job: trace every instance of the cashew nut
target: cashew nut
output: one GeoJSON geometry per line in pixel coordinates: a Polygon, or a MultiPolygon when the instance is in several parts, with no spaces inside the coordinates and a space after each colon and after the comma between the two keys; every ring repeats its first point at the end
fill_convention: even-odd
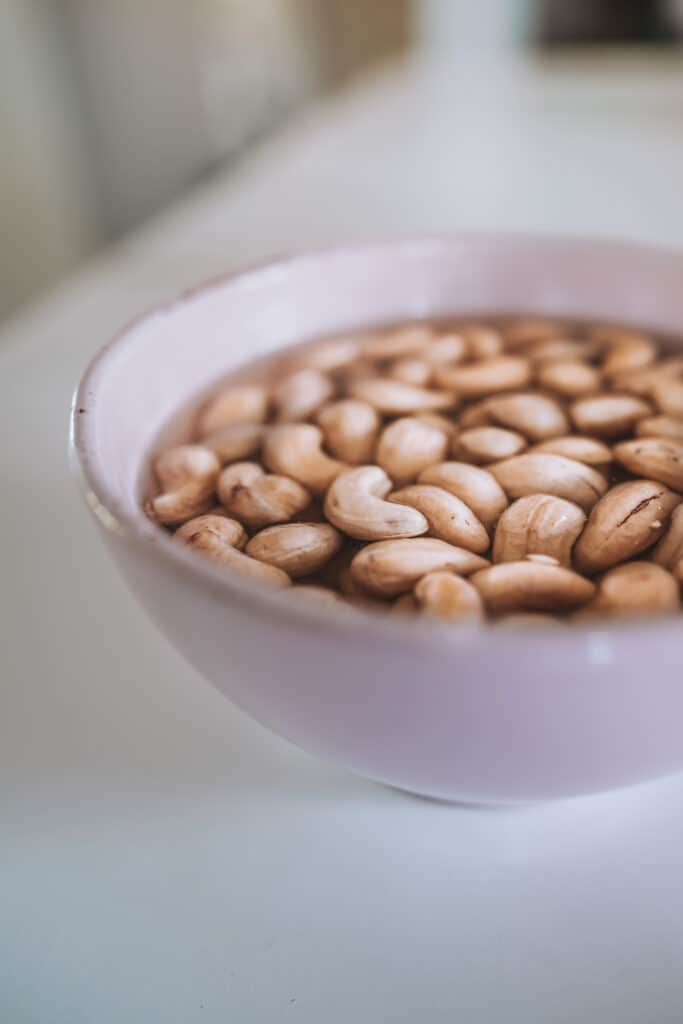
{"type": "Polygon", "coordinates": [[[512,355],[501,355],[474,364],[438,367],[435,370],[435,381],[438,386],[448,391],[452,391],[461,397],[475,398],[499,391],[512,390],[527,386],[531,380],[531,365],[526,358],[512,355]]]}
{"type": "Polygon", "coordinates": [[[552,557],[558,563],[570,566],[572,549],[585,524],[586,516],[583,510],[574,503],[552,495],[531,494],[514,501],[503,513],[496,528],[493,547],[493,563],[524,560],[529,555],[543,555],[552,557]]]}
{"type": "Polygon", "coordinates": [[[638,437],[659,437],[677,441],[683,441],[683,419],[679,419],[665,415],[656,415],[658,416],[647,417],[638,421],[635,427],[635,432],[638,437]]]}
{"type": "Polygon", "coordinates": [[[324,508],[327,519],[346,534],[360,540],[383,540],[391,538],[413,537],[426,533],[429,527],[426,518],[414,508],[384,501],[392,486],[391,480],[379,466],[365,466],[347,470],[338,476],[327,492],[324,508]]]}
{"type": "Polygon", "coordinates": [[[399,485],[413,481],[421,470],[445,457],[448,449],[449,437],[442,427],[419,417],[403,417],[389,424],[380,435],[375,458],[379,466],[399,485]]]}
{"type": "Polygon", "coordinates": [[[644,476],[660,482],[677,491],[683,491],[683,442],[654,437],[655,438],[641,438],[620,443],[614,449],[614,458],[631,473],[637,476],[644,476]]]}
{"type": "Polygon", "coordinates": [[[274,524],[286,522],[302,512],[310,504],[311,498],[309,493],[300,483],[286,476],[266,474],[258,463],[241,462],[233,464],[222,471],[218,479],[217,487],[219,498],[229,514],[253,530],[274,524]]]}
{"type": "Polygon", "coordinates": [[[551,439],[534,446],[529,452],[560,455],[573,460],[597,467],[607,467],[612,461],[612,451],[606,444],[593,438],[575,435],[570,435],[551,439]]]}
{"type": "Polygon", "coordinates": [[[569,425],[566,416],[556,401],[543,395],[532,392],[520,392],[522,393],[504,394],[489,399],[487,403],[488,412],[494,422],[500,426],[505,427],[522,434],[529,440],[538,442],[568,433],[569,425]]]}
{"type": "Polygon", "coordinates": [[[162,492],[147,503],[146,510],[149,516],[164,525],[177,525],[205,512],[210,508],[220,465],[216,455],[203,445],[181,445],[167,450],[155,461],[154,470],[162,492]]]}
{"type": "Polygon", "coordinates": [[[276,567],[255,560],[242,552],[247,536],[241,524],[229,518],[211,515],[203,515],[188,521],[175,532],[174,538],[203,555],[235,571],[278,587],[288,586],[291,582],[289,576],[276,567]]]}
{"type": "Polygon", "coordinates": [[[513,499],[536,493],[555,495],[574,502],[587,512],[607,490],[607,483],[603,475],[593,468],[575,460],[558,455],[541,452],[528,452],[488,467],[508,496],[513,499]]]}
{"type": "Polygon", "coordinates": [[[350,465],[364,464],[371,460],[380,427],[380,419],[375,409],[367,403],[352,399],[344,399],[322,406],[317,415],[317,421],[323,432],[326,446],[335,457],[350,465]]]}
{"type": "Polygon", "coordinates": [[[566,398],[578,398],[598,392],[601,387],[601,376],[598,370],[585,361],[574,359],[545,361],[537,370],[537,380],[541,386],[555,392],[566,398]]]}
{"type": "Polygon", "coordinates": [[[478,591],[470,582],[451,572],[437,571],[426,574],[414,587],[414,596],[417,606],[425,613],[444,621],[482,620],[484,611],[482,599],[478,591]]]}
{"type": "Polygon", "coordinates": [[[679,504],[673,512],[667,531],[652,552],[652,560],[668,569],[673,570],[678,563],[683,559],[683,504],[679,504]]]}
{"type": "Polygon", "coordinates": [[[467,459],[476,464],[485,464],[499,461],[517,455],[527,447],[527,441],[522,435],[514,431],[492,426],[483,426],[464,430],[454,437],[451,447],[451,453],[458,459],[467,459]]]}
{"type": "Polygon", "coordinates": [[[565,567],[524,560],[499,563],[474,574],[470,580],[479,592],[488,611],[493,614],[523,611],[570,611],[590,601],[595,591],[595,585],[577,573],[565,567]]]}
{"type": "Polygon", "coordinates": [[[373,360],[383,360],[421,353],[430,343],[434,336],[434,331],[430,326],[418,324],[412,324],[382,333],[369,336],[362,344],[361,348],[363,355],[373,360]]]}
{"type": "Polygon", "coordinates": [[[370,377],[350,381],[349,391],[352,396],[368,403],[376,408],[378,412],[388,415],[399,415],[451,408],[456,404],[454,396],[447,392],[416,387],[390,378],[370,377]]]}
{"type": "Polygon", "coordinates": [[[412,589],[418,580],[430,572],[450,569],[460,574],[467,575],[488,565],[486,560],[471,552],[434,538],[417,537],[408,539],[387,540],[369,544],[356,554],[351,563],[351,575],[363,588],[373,594],[386,597],[396,596],[412,589]]]}
{"type": "Polygon", "coordinates": [[[265,429],[262,424],[240,423],[232,423],[205,437],[202,442],[204,446],[212,450],[222,464],[229,463],[244,459],[256,454],[260,448],[265,429]]]}
{"type": "Polygon", "coordinates": [[[473,512],[489,533],[495,525],[501,514],[508,504],[508,500],[499,483],[489,471],[463,462],[443,462],[427,468],[418,476],[419,484],[430,484],[442,488],[462,500],[473,512]]]}
{"type": "Polygon", "coordinates": [[[654,480],[636,480],[615,486],[595,505],[582,534],[574,548],[574,559],[580,571],[591,574],[607,569],[616,564],[631,559],[653,545],[666,531],[672,511],[682,500],[680,495],[674,493],[654,480]]]}
{"type": "Polygon", "coordinates": [[[231,385],[219,391],[205,406],[199,417],[198,430],[200,436],[210,435],[231,423],[261,423],[266,420],[268,409],[268,396],[266,391],[261,385],[231,385]]]}
{"type": "Polygon", "coordinates": [[[403,357],[390,364],[387,371],[389,377],[407,384],[419,387],[429,387],[432,375],[432,368],[429,363],[424,360],[413,357],[403,357]]]}
{"type": "Polygon", "coordinates": [[[334,385],[328,376],[319,370],[310,368],[300,370],[284,378],[276,387],[273,394],[274,403],[277,410],[277,419],[281,422],[289,422],[302,421],[313,415],[318,408],[334,395],[334,385]]]}
{"type": "Polygon", "coordinates": [[[650,614],[673,612],[680,608],[681,603],[678,583],[670,572],[653,562],[636,561],[623,563],[607,571],[598,583],[595,598],[583,609],[584,613],[609,615],[650,614]]]}
{"type": "Polygon", "coordinates": [[[341,548],[342,539],[338,531],[327,523],[292,523],[272,526],[257,533],[247,544],[246,553],[251,557],[279,568],[293,578],[310,575],[319,571],[341,548]]]}
{"type": "Polygon", "coordinates": [[[271,428],[266,435],[263,447],[263,460],[267,468],[273,472],[290,477],[299,482],[315,494],[323,494],[332,482],[346,467],[343,463],[329,457],[322,450],[323,434],[319,428],[310,424],[286,424],[271,428]]]}
{"type": "Polygon", "coordinates": [[[471,509],[458,497],[443,488],[427,484],[416,484],[396,491],[389,495],[388,501],[413,507],[423,514],[429,525],[429,535],[477,553],[486,553],[490,543],[487,531],[471,509]]]}
{"type": "Polygon", "coordinates": [[[652,415],[652,407],[641,399],[632,395],[602,394],[580,399],[570,405],[570,414],[576,428],[581,432],[607,439],[616,439],[630,432],[639,419],[652,415]]]}

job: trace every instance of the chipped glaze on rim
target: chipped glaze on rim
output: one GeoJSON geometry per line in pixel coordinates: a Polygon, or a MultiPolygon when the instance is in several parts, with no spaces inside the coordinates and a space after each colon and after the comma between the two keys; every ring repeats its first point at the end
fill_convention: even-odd
{"type": "Polygon", "coordinates": [[[160,317],[165,317],[197,296],[226,287],[249,288],[252,282],[279,275],[293,264],[301,264],[324,257],[440,248],[476,241],[537,247],[560,245],[566,248],[595,248],[603,252],[647,252],[680,261],[683,274],[683,251],[652,244],[540,234],[490,234],[477,232],[326,247],[277,255],[239,270],[223,273],[188,288],[173,300],[159,304],[128,322],[91,358],[72,399],[69,435],[69,462],[86,503],[99,525],[145,556],[162,562],[181,579],[201,580],[218,596],[242,603],[302,630],[319,627],[353,634],[425,644],[443,643],[444,650],[489,641],[494,637],[502,649],[528,642],[529,636],[546,635],[552,629],[555,642],[576,644],[577,638],[586,646],[638,629],[649,642],[674,625],[681,625],[681,613],[652,617],[642,616],[626,619],[584,621],[528,626],[520,630],[500,631],[489,623],[472,623],[456,626],[417,616],[405,630],[405,617],[369,608],[319,605],[311,601],[286,601],[288,590],[271,590],[235,573],[229,573],[173,541],[171,536],[141,515],[138,520],[121,509],[116,498],[102,482],[97,469],[98,458],[89,425],[96,401],[99,380],[107,372],[107,359],[127,345],[135,329],[160,317]]]}

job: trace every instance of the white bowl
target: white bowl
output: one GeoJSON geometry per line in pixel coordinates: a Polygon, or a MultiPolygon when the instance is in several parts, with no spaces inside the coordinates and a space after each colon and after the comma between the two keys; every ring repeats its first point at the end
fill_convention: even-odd
{"type": "Polygon", "coordinates": [[[291,741],[364,775],[422,794],[474,802],[515,802],[577,794],[624,785],[683,769],[683,618],[514,631],[485,628],[455,629],[313,606],[226,573],[178,545],[146,519],[139,504],[150,449],[172,416],[232,367],[293,342],[374,323],[444,314],[515,312],[610,319],[683,335],[683,254],[632,245],[522,237],[467,237],[374,245],[285,259],[210,283],[133,324],[105,348],[87,371],[75,399],[71,437],[89,502],[118,569],[151,618],[190,663],[238,705],[291,741]]]}

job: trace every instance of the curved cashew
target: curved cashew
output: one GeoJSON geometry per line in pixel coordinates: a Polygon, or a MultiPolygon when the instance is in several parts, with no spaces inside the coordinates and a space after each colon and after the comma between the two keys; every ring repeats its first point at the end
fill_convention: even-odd
{"type": "Polygon", "coordinates": [[[390,378],[370,377],[357,379],[350,382],[349,391],[352,396],[369,403],[380,413],[388,415],[399,415],[431,411],[455,407],[456,400],[451,393],[416,387],[390,378]]]}
{"type": "Polygon", "coordinates": [[[599,343],[605,346],[607,353],[603,363],[603,372],[609,377],[633,370],[640,370],[647,367],[655,361],[657,354],[657,348],[653,339],[646,335],[619,329],[596,327],[592,333],[592,337],[599,343]]]}
{"type": "Polygon", "coordinates": [[[493,547],[493,559],[495,563],[522,560],[526,557],[538,555],[550,556],[558,563],[570,566],[572,549],[586,522],[585,512],[574,503],[555,496],[543,494],[533,494],[518,499],[503,512],[496,528],[493,547]]]}
{"type": "Polygon", "coordinates": [[[392,379],[418,387],[429,387],[432,375],[432,368],[427,361],[413,357],[403,357],[391,363],[387,369],[388,376],[392,379]]]}
{"type": "Polygon", "coordinates": [[[598,370],[587,362],[577,359],[558,359],[545,362],[537,369],[537,380],[541,386],[555,392],[566,398],[577,398],[598,392],[601,386],[601,376],[598,370]]]}
{"type": "Polygon", "coordinates": [[[246,553],[253,558],[281,569],[294,578],[310,575],[319,571],[341,548],[342,538],[336,529],[326,523],[293,523],[282,525],[272,526],[256,534],[247,544],[246,553]]]}
{"type": "Polygon", "coordinates": [[[375,459],[377,463],[393,480],[399,486],[415,480],[419,472],[428,466],[442,460],[447,453],[449,442],[449,435],[441,426],[420,417],[404,417],[390,423],[381,433],[377,447],[375,459]]]}
{"type": "Polygon", "coordinates": [[[401,327],[386,332],[369,335],[361,345],[362,354],[373,360],[385,360],[420,353],[427,347],[434,337],[434,331],[430,326],[415,324],[401,327]]]}
{"type": "Polygon", "coordinates": [[[418,476],[419,484],[431,484],[444,489],[462,500],[475,514],[487,531],[491,530],[508,504],[508,500],[502,488],[496,479],[488,470],[461,462],[444,462],[427,468],[418,476]]]}
{"type": "Polygon", "coordinates": [[[574,502],[588,512],[607,490],[607,482],[601,473],[581,462],[563,456],[541,452],[528,452],[492,465],[489,469],[509,497],[513,499],[536,493],[551,494],[574,502]]]}
{"type": "Polygon", "coordinates": [[[283,379],[274,390],[273,397],[277,412],[277,419],[281,422],[289,422],[302,421],[313,415],[317,409],[334,395],[334,385],[327,375],[316,369],[309,368],[300,370],[283,379]]]}
{"type": "Polygon", "coordinates": [[[651,546],[665,533],[672,511],[682,500],[681,495],[673,493],[663,485],[652,480],[635,480],[617,485],[607,492],[595,506],[581,535],[574,548],[574,559],[579,570],[591,574],[605,570],[622,561],[630,560],[651,546]]]}
{"type": "Polygon", "coordinates": [[[679,441],[683,441],[683,420],[665,415],[658,415],[639,420],[635,427],[635,434],[640,437],[659,437],[679,441]]]}
{"type": "Polygon", "coordinates": [[[323,432],[326,446],[334,456],[348,464],[363,464],[369,462],[372,456],[380,426],[380,419],[375,409],[367,403],[352,399],[343,399],[324,406],[318,411],[317,421],[323,432]]]}
{"type": "Polygon", "coordinates": [[[316,494],[323,494],[335,478],[346,468],[345,464],[329,457],[322,451],[323,435],[319,427],[308,424],[290,424],[273,427],[267,432],[263,447],[263,462],[272,472],[291,477],[316,494]]]}
{"type": "Polygon", "coordinates": [[[331,485],[326,497],[324,511],[328,520],[349,536],[361,540],[383,540],[391,538],[415,537],[428,531],[428,521],[418,510],[383,500],[392,488],[392,482],[380,466],[363,466],[343,472],[331,485]]]}
{"type": "Polygon", "coordinates": [[[276,567],[262,563],[248,556],[241,551],[246,541],[246,534],[242,525],[234,520],[220,516],[210,515],[203,515],[187,522],[176,531],[173,538],[230,569],[277,587],[288,586],[291,582],[289,576],[276,567]]]}
{"type": "Polygon", "coordinates": [[[429,525],[429,534],[454,545],[462,547],[477,553],[483,553],[488,549],[490,541],[487,531],[471,509],[458,497],[443,488],[427,484],[417,484],[400,489],[389,495],[389,502],[397,502],[415,508],[425,516],[429,525]]]}
{"type": "Polygon", "coordinates": [[[652,415],[652,407],[640,398],[630,395],[602,394],[591,397],[580,399],[571,404],[569,411],[575,426],[580,432],[611,440],[629,433],[639,419],[652,415]]]}
{"type": "Polygon", "coordinates": [[[210,507],[220,464],[215,454],[206,447],[199,445],[182,445],[167,450],[156,461],[154,467],[162,492],[147,503],[146,509],[151,518],[164,525],[176,525],[207,511],[210,507]]]}
{"type": "Polygon", "coordinates": [[[203,440],[203,445],[213,451],[222,464],[229,463],[244,459],[256,454],[260,448],[265,429],[264,425],[249,423],[234,423],[226,426],[206,436],[203,440]]]}
{"type": "Polygon", "coordinates": [[[472,575],[472,583],[478,590],[488,611],[494,614],[528,611],[569,611],[588,603],[595,593],[595,585],[588,579],[565,567],[525,560],[500,563],[472,575]]]}
{"type": "Polygon", "coordinates": [[[652,437],[622,442],[614,447],[614,458],[632,474],[658,481],[677,491],[683,491],[683,442],[656,437],[652,437]]]}
{"type": "Polygon", "coordinates": [[[414,589],[414,597],[419,608],[424,612],[443,621],[481,620],[484,616],[484,608],[480,594],[470,582],[451,572],[438,571],[429,573],[419,580],[414,589]]]}
{"type": "Polygon", "coordinates": [[[451,446],[451,451],[456,459],[466,459],[477,464],[486,464],[513,457],[526,449],[527,441],[522,435],[514,431],[495,426],[482,426],[465,430],[455,436],[451,446]]]}
{"type": "Polygon", "coordinates": [[[351,575],[367,591],[378,596],[393,597],[412,589],[419,579],[433,571],[450,569],[465,576],[490,564],[478,555],[435,538],[415,537],[408,539],[397,539],[368,544],[356,554],[351,563],[351,575]]]}
{"type": "Polygon", "coordinates": [[[500,355],[504,349],[504,342],[501,333],[494,328],[483,325],[474,324],[466,326],[463,330],[468,358],[473,360],[488,359],[500,355]]]}
{"type": "Polygon", "coordinates": [[[551,439],[534,446],[529,453],[543,453],[559,455],[596,467],[607,467],[613,460],[612,451],[606,444],[593,438],[576,435],[569,435],[551,439]]]}
{"type": "Polygon", "coordinates": [[[208,435],[230,424],[237,423],[261,423],[265,421],[268,413],[268,394],[261,385],[231,385],[219,391],[205,406],[199,417],[197,428],[201,437],[208,435]]]}
{"type": "Polygon", "coordinates": [[[493,421],[500,426],[519,432],[531,441],[538,442],[566,434],[569,429],[569,423],[563,411],[556,401],[538,393],[525,392],[513,394],[505,394],[488,399],[487,405],[488,411],[493,421]]]}
{"type": "Polygon", "coordinates": [[[438,386],[448,391],[453,391],[461,397],[475,398],[499,391],[512,390],[527,386],[531,380],[531,364],[527,358],[511,355],[500,355],[481,362],[467,365],[438,367],[435,371],[435,379],[438,386]]]}
{"type": "Polygon", "coordinates": [[[217,489],[219,497],[230,516],[242,522],[251,530],[285,522],[302,512],[311,503],[310,493],[296,481],[284,476],[266,474],[258,463],[240,462],[232,465],[223,470],[218,478],[217,489]]]}
{"type": "Polygon", "coordinates": [[[607,571],[600,580],[595,598],[584,610],[586,613],[607,615],[652,614],[677,611],[680,607],[681,601],[678,583],[672,574],[660,565],[644,561],[624,562],[607,571]]]}

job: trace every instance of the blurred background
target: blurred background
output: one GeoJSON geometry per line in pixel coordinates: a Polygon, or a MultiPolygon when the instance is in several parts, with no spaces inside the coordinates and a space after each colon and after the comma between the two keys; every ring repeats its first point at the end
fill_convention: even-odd
{"type": "Polygon", "coordinates": [[[369,74],[387,60],[450,60],[469,53],[646,44],[667,50],[683,36],[683,0],[597,0],[252,0],[0,0],[0,321],[97,252],[173,202],[185,190],[220,167],[238,166],[243,155],[293,114],[357,76],[369,74]]]}

